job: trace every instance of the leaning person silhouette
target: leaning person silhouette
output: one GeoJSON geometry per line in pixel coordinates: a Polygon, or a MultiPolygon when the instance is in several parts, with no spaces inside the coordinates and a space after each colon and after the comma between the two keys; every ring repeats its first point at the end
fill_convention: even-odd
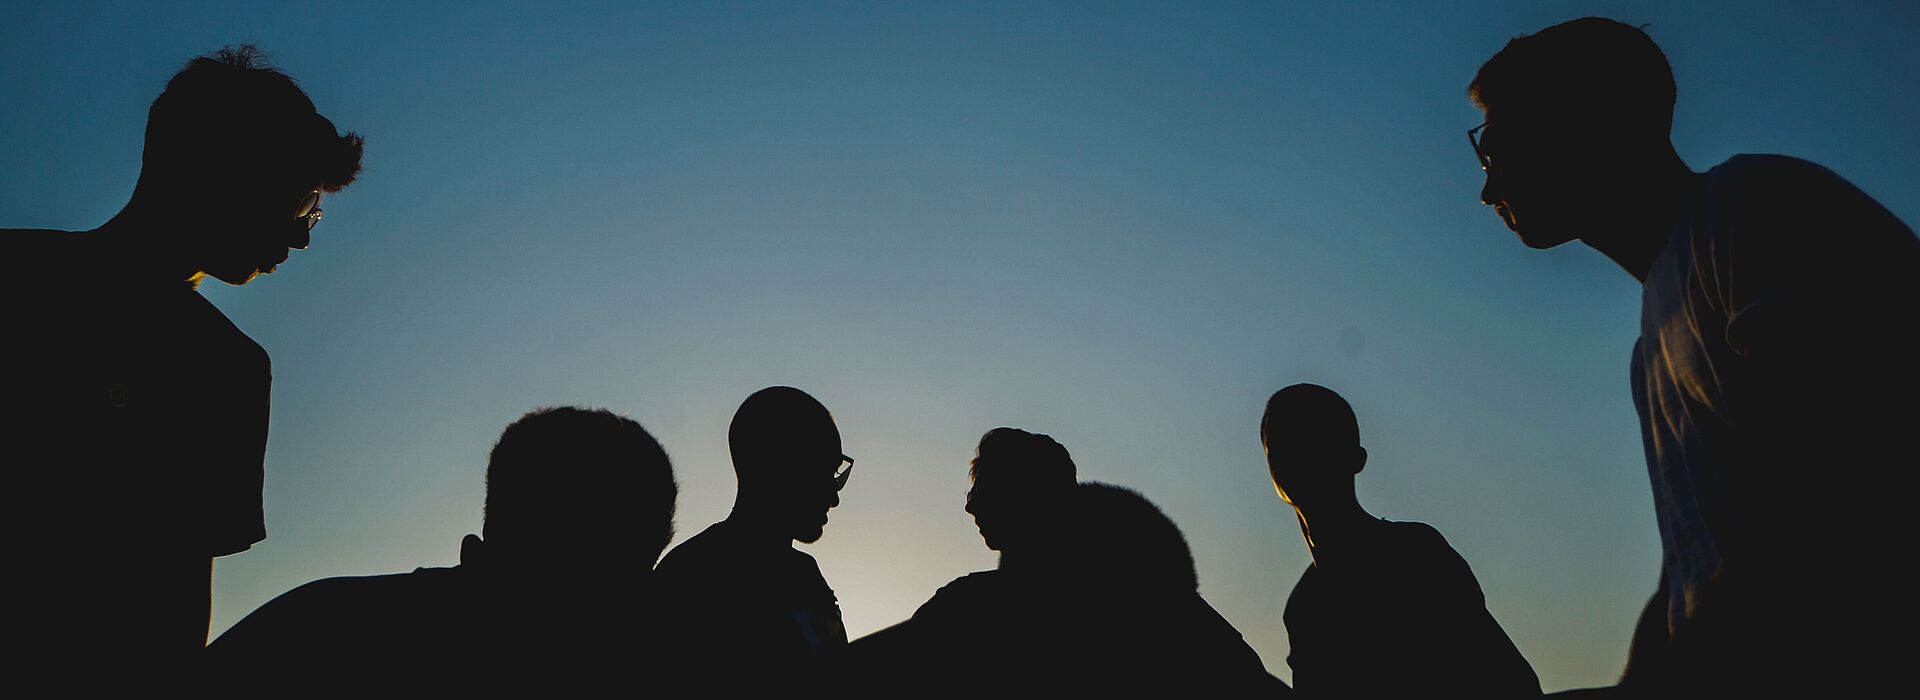
{"type": "Polygon", "coordinates": [[[1485,607],[1484,596],[1468,564],[1435,529],[1423,523],[1389,521],[1372,516],[1357,501],[1354,478],[1368,462],[1351,406],[1335,392],[1316,385],[1298,384],[1281,389],[1270,397],[1260,426],[1270,477],[1282,500],[1293,507],[1313,561],[1296,584],[1283,612],[1292,650],[1287,660],[1294,673],[1294,687],[1304,695],[1322,697],[1393,698],[1459,694],[1466,697],[1512,697],[1540,694],[1536,674],[1485,607]]]}
{"type": "Polygon", "coordinates": [[[815,398],[793,387],[776,386],[758,391],[745,400],[732,419],[728,439],[739,490],[729,517],[676,546],[659,564],[664,619],[677,643],[669,652],[672,685],[676,690],[704,695],[723,696],[766,691],[803,692],[848,644],[836,598],[812,557],[791,547],[793,542],[811,543],[819,539],[851,471],[852,461],[842,451],[841,437],[831,413],[815,398]]]}
{"type": "Polygon", "coordinates": [[[600,692],[610,677],[626,684],[655,658],[658,630],[649,617],[651,567],[671,538],[676,489],[670,460],[655,439],[637,423],[606,411],[563,407],[532,411],[506,428],[488,457],[483,534],[464,537],[458,566],[379,576],[330,578],[308,583],[271,600],[224,633],[207,650],[210,674],[225,694],[362,696],[421,690],[437,694],[584,691],[600,692]]]}
{"type": "Polygon", "coordinates": [[[1643,31],[1609,19],[1585,17],[1514,39],[1481,67],[1468,92],[1487,120],[1470,134],[1486,179],[1481,198],[1529,248],[1551,248],[1576,239],[1614,261],[1642,284],[1640,335],[1631,355],[1631,379],[1663,552],[1660,583],[1641,616],[1621,685],[1650,695],[1863,694],[1904,680],[1896,646],[1882,642],[1887,619],[1911,620],[1912,602],[1898,577],[1864,573],[1911,545],[1913,529],[1904,492],[1885,480],[1917,463],[1912,428],[1920,422],[1920,366],[1912,356],[1913,327],[1920,314],[1920,242],[1910,228],[1861,190],[1818,164],[1779,155],[1737,155],[1701,174],[1690,170],[1670,140],[1677,90],[1666,56],[1643,31]]]}
{"type": "Polygon", "coordinates": [[[268,354],[195,290],[205,277],[240,286],[284,263],[291,249],[306,249],[322,196],[352,183],[360,167],[362,138],[338,132],[288,76],[270,67],[254,47],[238,45],[192,61],[172,77],[149,110],[141,171],[128,203],[107,222],[87,232],[0,229],[0,255],[18,292],[0,303],[0,318],[7,325],[0,413],[8,428],[4,460],[16,499],[5,510],[15,560],[26,564],[11,581],[16,600],[29,601],[9,617],[9,630],[28,643],[20,668],[84,683],[124,683],[129,675],[66,674],[74,668],[135,670],[147,688],[162,687],[202,652],[209,625],[211,558],[242,552],[265,537],[261,494],[271,374],[268,354]]]}

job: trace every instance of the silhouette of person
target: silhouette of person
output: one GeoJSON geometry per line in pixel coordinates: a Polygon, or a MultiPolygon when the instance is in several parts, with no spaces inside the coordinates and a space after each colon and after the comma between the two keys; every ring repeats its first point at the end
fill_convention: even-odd
{"type": "Polygon", "coordinates": [[[496,693],[537,687],[543,694],[570,687],[598,692],[615,673],[625,681],[655,656],[658,630],[648,623],[651,567],[670,540],[677,491],[669,458],[655,439],[638,423],[604,410],[563,407],[530,412],[506,428],[488,457],[483,534],[464,537],[457,567],[420,569],[403,574],[322,579],[300,586],[259,607],[207,647],[214,678],[231,679],[250,694],[294,687],[302,694],[380,695],[399,689],[496,693]]]}
{"type": "Polygon", "coordinates": [[[1424,523],[1389,521],[1372,516],[1357,501],[1354,479],[1368,461],[1352,408],[1340,395],[1319,385],[1295,384],[1271,395],[1261,422],[1261,438],[1273,484],[1281,499],[1293,507],[1313,561],[1295,585],[1283,614],[1292,649],[1287,661],[1294,671],[1294,687],[1304,695],[1330,697],[1417,697],[1457,692],[1473,697],[1510,697],[1540,695],[1537,675],[1485,607],[1483,594],[1469,565],[1434,528],[1424,523]]]}
{"type": "Polygon", "coordinates": [[[1058,574],[1060,526],[1077,483],[1076,468],[1067,449],[1049,436],[1004,426],[989,431],[979,440],[969,471],[972,482],[965,504],[988,548],[1000,553],[998,568],[965,575],[942,587],[906,621],[855,641],[852,677],[871,684],[874,694],[915,685],[939,674],[957,658],[973,658],[967,683],[984,691],[1038,672],[1026,664],[1046,658],[1023,631],[1037,626],[1049,598],[1037,590],[1058,574]]]}
{"type": "Polygon", "coordinates": [[[817,542],[854,464],[842,451],[841,437],[831,414],[818,400],[797,388],[778,386],[755,391],[737,410],[729,429],[729,444],[739,489],[730,516],[673,548],[658,567],[667,627],[679,642],[672,654],[676,688],[719,696],[762,690],[805,688],[846,647],[847,639],[836,597],[812,557],[793,548],[792,542],[817,542]]]}
{"type": "MultiPolygon", "coordinates": [[[[4,418],[9,428],[6,461],[20,499],[6,511],[16,539],[14,555],[37,573],[15,579],[17,599],[35,602],[18,610],[11,627],[43,661],[81,663],[94,670],[109,660],[165,674],[200,655],[208,631],[211,558],[242,552],[264,537],[261,485],[268,421],[270,372],[268,355],[195,290],[205,276],[239,286],[285,262],[289,249],[305,249],[323,195],[349,185],[360,168],[362,138],[339,133],[288,76],[270,67],[252,46],[237,46],[193,60],[172,77],[149,111],[142,168],[130,200],[111,220],[88,232],[0,229],[0,254],[22,294],[7,295],[0,308],[11,334],[4,356],[4,418]]],[[[36,672],[63,668],[28,662],[36,672]]]]}
{"type": "Polygon", "coordinates": [[[1656,692],[1778,692],[1883,677],[1894,669],[1877,643],[1880,620],[1857,611],[1912,609],[1887,577],[1841,575],[1906,547],[1912,528],[1896,495],[1862,471],[1916,463],[1910,440],[1920,379],[1907,342],[1920,304],[1920,242],[1908,226],[1846,180],[1813,163],[1779,155],[1738,155],[1700,174],[1680,159],[1669,138],[1677,89],[1664,54],[1643,31],[1611,20],[1589,16],[1514,39],[1482,66],[1468,90],[1487,122],[1470,133],[1487,178],[1481,196],[1528,247],[1550,248],[1576,239],[1606,255],[1643,284],[1641,330],[1631,361],[1632,396],[1639,415],[1663,551],[1661,581],[1641,618],[1622,683],[1656,692]],[[1783,668],[1821,669],[1783,678],[1783,668]],[[1817,554],[1822,566],[1795,556],[1817,554]]]}
{"type": "Polygon", "coordinates": [[[938,692],[954,695],[999,692],[1016,687],[1032,693],[1117,694],[1175,694],[1211,697],[1286,692],[1236,631],[1199,596],[1192,557],[1180,532],[1160,511],[1136,493],[1105,484],[1075,484],[1075,467],[1066,449],[1048,436],[1000,427],[983,436],[971,469],[974,482],[967,504],[988,546],[1001,552],[999,569],[969,574],[946,585],[905,622],[856,641],[852,678],[874,684],[868,695],[886,691],[928,694],[928,679],[940,679],[938,692]],[[957,677],[946,669],[963,658],[968,672],[957,677]]]}

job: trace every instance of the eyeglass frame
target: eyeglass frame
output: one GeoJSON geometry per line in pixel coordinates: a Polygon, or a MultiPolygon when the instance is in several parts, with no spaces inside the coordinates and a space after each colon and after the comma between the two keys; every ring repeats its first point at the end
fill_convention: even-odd
{"type": "Polygon", "coordinates": [[[306,220],[307,231],[312,231],[323,216],[323,210],[319,205],[323,197],[321,190],[315,189],[306,194],[296,207],[295,218],[306,220]]]}
{"type": "Polygon", "coordinates": [[[1467,135],[1477,157],[1480,162],[1483,172],[1488,172],[1491,168],[1491,158],[1484,151],[1481,146],[1479,135],[1485,128],[1488,125],[1484,121],[1479,125],[1467,130],[1467,135]]]}
{"type": "Polygon", "coordinates": [[[843,490],[849,479],[852,471],[855,460],[843,453],[841,456],[841,465],[837,466],[833,478],[836,491],[843,490]]]}

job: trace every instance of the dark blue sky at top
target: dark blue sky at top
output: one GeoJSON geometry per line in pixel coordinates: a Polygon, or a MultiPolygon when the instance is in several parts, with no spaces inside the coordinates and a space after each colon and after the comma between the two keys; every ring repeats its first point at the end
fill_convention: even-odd
{"type": "Polygon", "coordinates": [[[1293,381],[1325,383],[1354,402],[1373,461],[1360,478],[1361,498],[1378,516],[1434,523],[1474,566],[1492,608],[1551,690],[1605,682],[1618,672],[1635,612],[1654,585],[1659,548],[1626,377],[1639,300],[1633,280],[1582,247],[1527,251],[1476,200],[1481,177],[1462,132],[1480,121],[1463,92],[1475,69],[1511,36],[1591,13],[1643,24],[1668,53],[1680,88],[1674,143],[1697,170],[1741,152],[1789,153],[1829,165],[1911,223],[1920,217],[1920,11],[1910,4],[1436,3],[833,3],[797,4],[3,3],[0,24],[0,226],[88,229],[115,213],[135,180],[146,106],[185,59],[232,42],[257,42],[306,88],[325,115],[369,138],[363,180],[329,200],[313,247],[252,286],[203,290],[274,355],[276,391],[267,469],[269,541],[217,564],[214,631],[306,579],[455,563],[459,535],[479,530],[484,454],[503,425],[534,406],[582,402],[630,414],[661,438],[680,473],[682,538],[725,515],[732,496],[724,429],[740,399],[770,383],[805,387],[833,409],[859,467],[814,554],[858,635],[902,619],[946,580],[993,564],[961,508],[973,441],[999,424],[1052,433],[1073,451],[1084,477],[1134,486],[1164,507],[1193,541],[1204,592],[1285,679],[1287,642],[1279,610],[1308,558],[1291,514],[1266,484],[1256,430],[1264,396],[1293,381]]]}

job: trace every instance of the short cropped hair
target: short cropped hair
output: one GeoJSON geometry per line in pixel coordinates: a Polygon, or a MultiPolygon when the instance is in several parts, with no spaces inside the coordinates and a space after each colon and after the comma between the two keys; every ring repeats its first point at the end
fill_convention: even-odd
{"type": "MultiPolygon", "coordinates": [[[[1067,449],[1048,435],[1033,433],[1012,427],[1000,427],[989,431],[981,438],[969,471],[970,478],[978,479],[980,465],[985,462],[991,465],[1008,465],[1012,467],[1004,473],[1016,474],[1021,481],[1038,485],[1072,486],[1078,480],[1076,467],[1067,449]]],[[[989,471],[999,471],[991,466],[989,471]]]]}
{"type": "Polygon", "coordinates": [[[313,103],[288,75],[270,66],[263,52],[253,45],[236,45],[194,59],[172,77],[149,111],[143,162],[143,178],[184,179],[189,182],[216,179],[243,179],[316,186],[326,192],[336,191],[350,184],[360,172],[364,139],[356,133],[337,134],[333,123],[317,113],[313,103]]]}
{"type": "Polygon", "coordinates": [[[737,476],[744,480],[758,477],[761,471],[781,461],[795,445],[804,445],[829,435],[838,436],[838,430],[830,412],[822,403],[802,390],[787,386],[775,386],[759,390],[747,398],[737,410],[730,424],[728,436],[730,452],[737,476]]]}
{"type": "Polygon", "coordinates": [[[635,421],[601,409],[554,407],[531,411],[507,427],[490,453],[486,477],[484,537],[512,546],[557,547],[602,539],[642,537],[641,546],[652,547],[655,558],[671,539],[677,491],[669,458],[654,437],[635,421]]]}
{"type": "Polygon", "coordinates": [[[1274,393],[1267,402],[1260,427],[1263,443],[1276,431],[1283,431],[1290,442],[1333,447],[1358,446],[1360,441],[1356,415],[1347,401],[1334,391],[1319,385],[1303,383],[1286,387],[1274,393]]]}
{"type": "Polygon", "coordinates": [[[1192,591],[1198,588],[1197,570],[1189,546],[1180,530],[1163,511],[1138,492],[1120,486],[1098,482],[1087,482],[1076,485],[1069,500],[1072,540],[1063,543],[1063,552],[1084,573],[1107,576],[1107,583],[1116,588],[1192,591]]]}
{"type": "Polygon", "coordinates": [[[1484,111],[1535,114],[1559,120],[1570,120],[1637,136],[1669,135],[1677,92],[1671,68],[1663,52],[1643,30],[1608,18],[1588,17],[1548,27],[1535,34],[1516,37],[1482,66],[1468,88],[1469,98],[1484,111]]]}

